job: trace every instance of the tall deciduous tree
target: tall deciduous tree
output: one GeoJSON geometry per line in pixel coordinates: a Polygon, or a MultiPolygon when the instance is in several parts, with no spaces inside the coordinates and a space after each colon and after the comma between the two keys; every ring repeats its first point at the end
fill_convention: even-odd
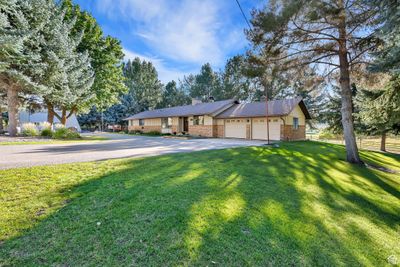
{"type": "Polygon", "coordinates": [[[341,90],[341,117],[346,145],[346,151],[347,161],[353,163],[361,163],[355,138],[352,111],[351,78],[351,69],[365,62],[365,55],[375,47],[375,43],[371,41],[371,33],[375,24],[377,10],[362,0],[330,0],[326,1],[318,0],[303,1],[291,0],[283,0],[279,1],[271,1],[268,7],[254,12],[252,22],[254,29],[248,32],[248,36],[255,46],[255,50],[263,57],[266,63],[270,62],[277,63],[281,69],[298,68],[307,65],[315,66],[325,71],[327,77],[335,71],[339,72],[339,82],[341,90]]]}

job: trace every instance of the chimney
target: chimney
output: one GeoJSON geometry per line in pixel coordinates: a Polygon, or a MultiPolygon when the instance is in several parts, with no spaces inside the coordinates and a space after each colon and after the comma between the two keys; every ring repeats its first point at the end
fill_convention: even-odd
{"type": "Polygon", "coordinates": [[[201,104],[202,102],[202,101],[196,98],[192,98],[192,105],[201,104]]]}

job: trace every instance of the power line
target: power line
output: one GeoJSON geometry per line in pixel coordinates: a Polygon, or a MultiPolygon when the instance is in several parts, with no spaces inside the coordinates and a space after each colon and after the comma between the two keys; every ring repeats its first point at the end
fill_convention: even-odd
{"type": "Polygon", "coordinates": [[[247,24],[250,30],[251,30],[251,26],[248,19],[247,18],[241,5],[239,1],[240,0],[235,0],[241,12],[243,17],[247,24]]]}
{"type": "MultiPolygon", "coordinates": [[[[270,144],[269,125],[269,121],[268,108],[268,98],[267,89],[265,86],[265,93],[266,111],[266,115],[267,133],[267,144],[270,144]]],[[[239,1],[240,0],[235,0],[242,14],[242,15],[248,25],[250,32],[252,27],[251,26],[248,19],[247,18],[239,1]]],[[[261,53],[263,53],[262,47],[261,49],[261,53]]],[[[260,48],[259,44],[258,46],[257,44],[256,46],[260,48]]]]}

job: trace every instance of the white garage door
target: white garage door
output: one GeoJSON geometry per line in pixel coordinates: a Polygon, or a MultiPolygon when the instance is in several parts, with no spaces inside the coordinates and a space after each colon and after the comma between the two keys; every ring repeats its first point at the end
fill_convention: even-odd
{"type": "MultiPolygon", "coordinates": [[[[252,124],[252,139],[268,140],[267,139],[267,125],[266,118],[261,118],[257,119],[253,119],[252,124]]],[[[270,119],[269,124],[269,139],[272,140],[280,140],[280,123],[279,119],[270,119]]]]}
{"type": "Polygon", "coordinates": [[[228,119],[226,120],[225,121],[225,137],[230,138],[246,138],[246,120],[244,119],[228,119]]]}

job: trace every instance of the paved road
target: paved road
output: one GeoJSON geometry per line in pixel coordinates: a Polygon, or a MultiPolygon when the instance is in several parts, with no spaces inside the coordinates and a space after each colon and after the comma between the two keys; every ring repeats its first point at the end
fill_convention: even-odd
{"type": "Polygon", "coordinates": [[[180,152],[201,151],[199,150],[230,148],[235,147],[261,145],[265,143],[261,141],[240,140],[230,139],[195,139],[187,140],[156,137],[135,136],[115,134],[100,134],[111,139],[104,141],[92,141],[67,144],[14,145],[0,146],[0,169],[6,169],[20,167],[24,167],[65,163],[93,161],[116,158],[137,157],[149,156],[180,152]]]}

